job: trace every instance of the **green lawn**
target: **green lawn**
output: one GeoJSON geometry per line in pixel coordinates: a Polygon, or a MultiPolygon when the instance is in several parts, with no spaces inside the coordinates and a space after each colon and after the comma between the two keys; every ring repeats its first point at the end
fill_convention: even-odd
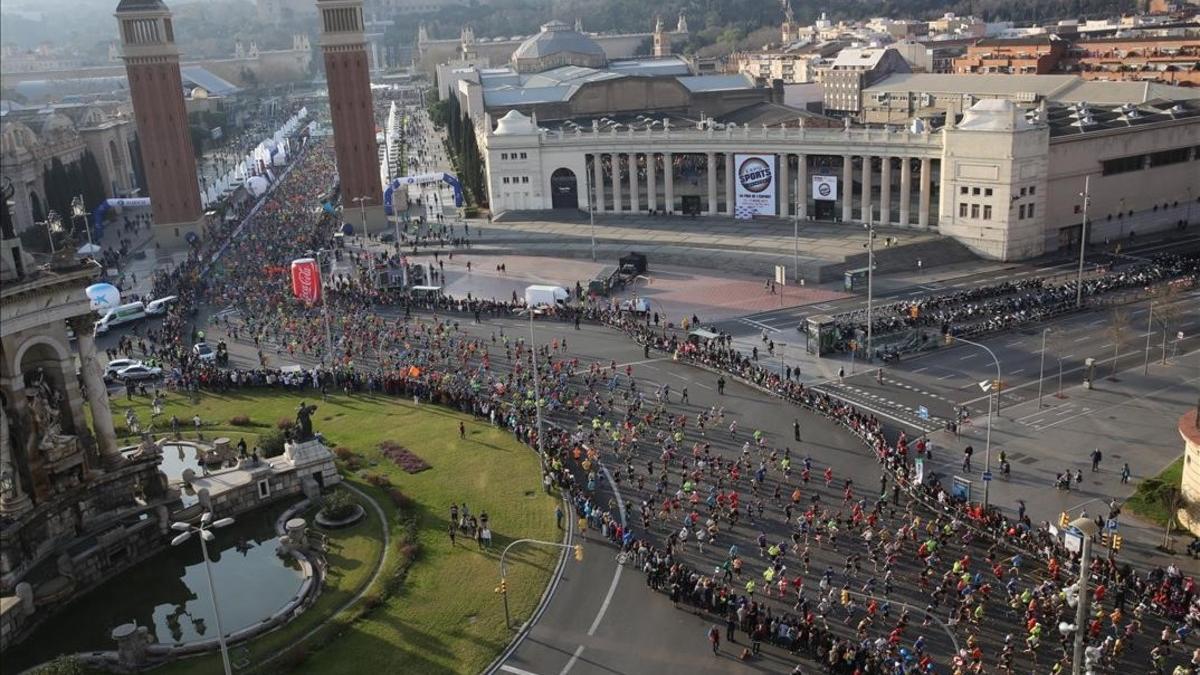
{"type": "Polygon", "coordinates": [[[1183,460],[1182,456],[1156,476],[1144,480],[1139,483],[1135,492],[1125,503],[1125,507],[1134,513],[1161,526],[1165,527],[1168,521],[1168,510],[1165,506],[1160,496],[1165,488],[1172,487],[1179,489],[1182,480],[1183,460]]]}
{"type": "MultiPolygon", "coordinates": [[[[252,661],[290,645],[293,653],[286,654],[264,670],[299,670],[325,673],[402,672],[439,673],[477,673],[509,642],[501,601],[496,594],[499,552],[512,540],[527,537],[557,541],[561,538],[553,520],[556,498],[543,493],[536,456],[506,432],[444,409],[386,397],[332,396],[326,401],[303,399],[319,406],[312,423],[333,447],[345,447],[361,456],[362,467],[351,474],[355,484],[372,495],[388,514],[392,545],[388,568],[367,595],[378,597],[400,564],[405,518],[415,518],[419,556],[395,594],[364,616],[343,616],[329,632],[341,634],[326,642],[321,633],[307,645],[295,646],[292,642],[353,595],[373,570],[379,547],[379,528],[375,517],[335,536],[341,547],[334,551],[332,587],[313,609],[291,626],[250,644],[252,661]],[[450,503],[466,501],[474,514],[487,510],[494,539],[492,551],[479,551],[472,540],[451,547],[447,533],[450,503]],[[379,453],[377,444],[388,440],[411,450],[433,467],[410,476],[379,453]],[[386,490],[366,484],[366,477],[381,475],[412,500],[411,512],[398,514],[386,490]],[[466,422],[467,438],[459,439],[458,421],[466,422]]],[[[205,422],[204,437],[244,437],[251,447],[258,435],[272,430],[279,419],[291,419],[302,397],[274,392],[205,394],[195,406],[184,396],[169,396],[163,421],[174,415],[187,422],[197,412],[205,422]],[[230,418],[247,415],[254,426],[231,426],[230,418]]],[[[558,548],[517,547],[508,558],[509,601],[515,624],[531,615],[557,560],[558,548]]],[[[178,663],[167,672],[213,672],[211,658],[178,663]]],[[[124,424],[125,399],[114,398],[113,409],[119,430],[124,424]]],[[[145,401],[133,404],[144,425],[151,417],[145,401]]]]}

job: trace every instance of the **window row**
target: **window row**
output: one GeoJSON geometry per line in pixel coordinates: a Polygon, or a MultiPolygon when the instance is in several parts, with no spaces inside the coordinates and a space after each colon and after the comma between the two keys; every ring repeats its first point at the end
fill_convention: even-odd
{"type": "Polygon", "coordinates": [[[985,188],[964,186],[960,186],[960,194],[965,195],[980,196],[980,195],[988,197],[993,196],[993,188],[985,188]]]}
{"type": "Polygon", "coordinates": [[[1188,146],[1144,154],[1134,155],[1101,161],[1103,175],[1113,175],[1185,162],[1193,160],[1200,160],[1200,146],[1188,146]]]}
{"type": "Polygon", "coordinates": [[[976,203],[968,203],[964,202],[959,204],[959,217],[966,218],[992,220],[992,205],[985,204],[983,205],[976,203]]]}
{"type": "Polygon", "coordinates": [[[517,176],[509,177],[506,176],[501,179],[503,184],[529,184],[529,176],[523,176],[517,177],[517,176]]]}
{"type": "Polygon", "coordinates": [[[527,152],[514,152],[512,153],[501,153],[500,158],[501,160],[506,161],[508,160],[527,159],[527,152]]]}

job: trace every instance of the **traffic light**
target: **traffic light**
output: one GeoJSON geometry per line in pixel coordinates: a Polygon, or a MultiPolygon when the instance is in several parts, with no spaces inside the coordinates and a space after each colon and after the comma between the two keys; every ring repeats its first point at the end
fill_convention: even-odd
{"type": "Polygon", "coordinates": [[[1100,534],[1100,540],[1102,545],[1106,547],[1110,546],[1110,535],[1107,531],[1100,534]]]}
{"type": "Polygon", "coordinates": [[[583,546],[577,543],[574,547],[574,554],[575,560],[580,562],[583,561],[583,546]]]}
{"type": "Polygon", "coordinates": [[[1068,513],[1064,511],[1060,515],[1060,527],[1064,529],[1069,526],[1070,520],[1068,513]]]}
{"type": "Polygon", "coordinates": [[[944,332],[943,335],[944,344],[947,346],[954,344],[954,336],[948,332],[944,332]]]}
{"type": "Polygon", "coordinates": [[[506,579],[501,578],[499,585],[495,588],[495,592],[502,595],[507,595],[507,584],[506,579]]]}
{"type": "Polygon", "coordinates": [[[993,382],[993,386],[998,394],[1001,391],[1004,385],[1003,381],[999,379],[995,379],[993,382]]]}
{"type": "Polygon", "coordinates": [[[1122,535],[1114,534],[1112,538],[1112,551],[1117,552],[1122,548],[1123,543],[1123,539],[1122,535]]]}

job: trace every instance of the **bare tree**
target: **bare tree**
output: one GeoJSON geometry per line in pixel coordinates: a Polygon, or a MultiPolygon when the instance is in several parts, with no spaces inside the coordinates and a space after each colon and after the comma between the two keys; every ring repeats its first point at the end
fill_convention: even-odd
{"type": "Polygon", "coordinates": [[[1167,284],[1155,290],[1154,320],[1163,332],[1161,343],[1161,363],[1165,364],[1166,360],[1168,336],[1172,328],[1177,326],[1182,314],[1184,303],[1177,301],[1183,289],[1183,287],[1173,284],[1167,284]]]}
{"type": "Polygon", "coordinates": [[[1119,356],[1122,342],[1128,331],[1130,324],[1130,316],[1127,310],[1120,308],[1114,308],[1111,315],[1111,321],[1107,331],[1114,344],[1114,353],[1111,362],[1111,373],[1109,379],[1115,381],[1118,368],[1119,356]]]}

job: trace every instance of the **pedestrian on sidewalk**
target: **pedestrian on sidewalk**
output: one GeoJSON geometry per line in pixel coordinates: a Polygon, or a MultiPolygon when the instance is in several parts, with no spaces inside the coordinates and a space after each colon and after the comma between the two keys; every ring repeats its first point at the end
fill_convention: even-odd
{"type": "Polygon", "coordinates": [[[1098,472],[1100,464],[1102,460],[1102,453],[1099,448],[1095,448],[1091,453],[1090,457],[1091,459],[1091,468],[1092,472],[1098,472]]]}
{"type": "Polygon", "coordinates": [[[1131,471],[1128,463],[1126,461],[1123,465],[1121,472],[1121,484],[1128,484],[1131,476],[1131,471]]]}

